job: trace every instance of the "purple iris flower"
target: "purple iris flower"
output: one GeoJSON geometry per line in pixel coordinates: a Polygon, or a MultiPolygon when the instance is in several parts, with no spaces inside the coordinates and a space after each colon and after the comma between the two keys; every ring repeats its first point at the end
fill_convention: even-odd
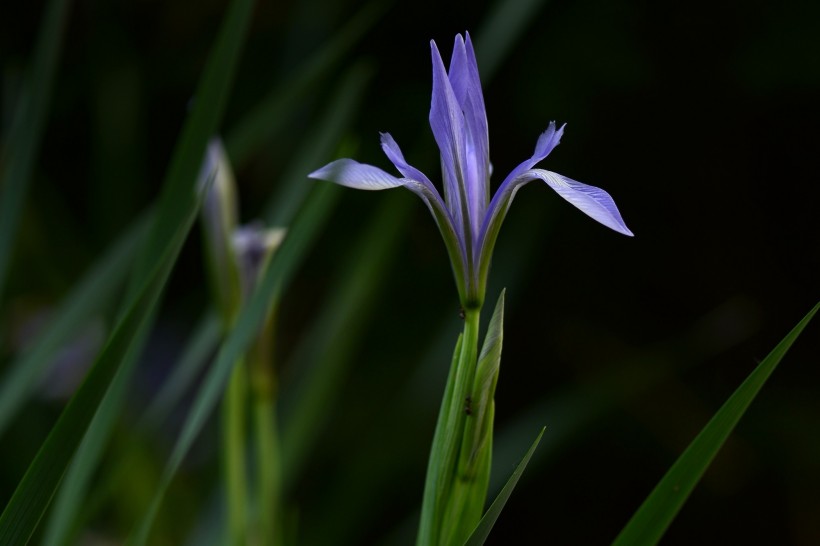
{"type": "Polygon", "coordinates": [[[429,121],[441,155],[444,199],[425,174],[407,163],[398,145],[389,133],[381,133],[381,148],[402,176],[396,177],[374,166],[359,163],[351,159],[336,160],[310,174],[311,178],[326,180],[357,189],[379,190],[403,186],[417,194],[429,207],[443,236],[454,271],[462,305],[466,308],[479,308],[483,301],[490,261],[500,226],[518,189],[531,180],[541,179],[566,200],[595,220],[620,233],[632,236],[610,195],[602,189],[575,181],[557,173],[533,167],[547,156],[560,141],[565,126],[557,129],[553,121],[537,141],[534,154],[509,173],[491,198],[489,181],[492,169],[489,159],[488,123],[471,36],[466,32],[466,41],[457,34],[448,73],[445,68],[435,42],[431,41],[433,72],[433,87],[429,121]]]}

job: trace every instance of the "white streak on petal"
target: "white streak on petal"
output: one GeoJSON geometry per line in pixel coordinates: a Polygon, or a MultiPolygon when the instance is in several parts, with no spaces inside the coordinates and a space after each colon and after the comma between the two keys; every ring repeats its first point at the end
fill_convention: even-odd
{"type": "Polygon", "coordinates": [[[315,179],[325,180],[356,189],[371,190],[382,190],[405,185],[403,181],[374,166],[359,163],[351,159],[339,159],[309,174],[308,177],[315,179]]]}

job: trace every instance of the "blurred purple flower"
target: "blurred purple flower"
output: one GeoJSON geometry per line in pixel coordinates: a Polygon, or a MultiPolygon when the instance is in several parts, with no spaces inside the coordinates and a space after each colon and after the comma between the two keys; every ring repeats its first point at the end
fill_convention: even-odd
{"type": "Polygon", "coordinates": [[[566,200],[595,220],[620,233],[632,236],[610,195],[602,189],[575,181],[557,173],[533,167],[547,156],[560,141],[564,127],[557,129],[553,121],[537,141],[534,154],[510,172],[491,199],[489,180],[491,173],[487,120],[475,55],[469,33],[465,40],[457,34],[448,74],[435,43],[431,41],[433,69],[433,88],[429,121],[441,155],[444,199],[425,174],[407,163],[397,143],[388,132],[381,135],[381,144],[384,152],[403,177],[398,178],[374,166],[359,163],[351,159],[336,160],[310,174],[311,178],[326,180],[357,189],[379,190],[403,186],[417,194],[429,207],[444,238],[453,267],[462,304],[466,307],[480,307],[483,301],[490,260],[500,226],[518,189],[530,180],[541,179],[566,200]]]}

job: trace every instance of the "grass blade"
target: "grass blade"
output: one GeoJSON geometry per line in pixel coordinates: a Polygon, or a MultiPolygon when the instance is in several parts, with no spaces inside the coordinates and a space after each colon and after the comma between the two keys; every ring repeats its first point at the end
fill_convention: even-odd
{"type": "Polygon", "coordinates": [[[329,292],[333,296],[323,308],[289,363],[288,368],[303,371],[302,375],[282,393],[285,418],[283,429],[283,477],[286,490],[296,481],[311,449],[332,417],[326,411],[326,407],[334,407],[340,394],[338,386],[343,381],[358,346],[362,342],[366,332],[365,323],[372,318],[374,308],[380,300],[375,296],[388,278],[383,274],[395,256],[399,247],[396,243],[415,202],[407,200],[402,194],[392,193],[384,197],[385,201],[368,223],[356,247],[350,251],[340,279],[329,292]],[[334,347],[332,351],[324,350],[325,346],[334,347]],[[318,345],[314,340],[326,340],[318,345]]]}
{"type": "Polygon", "coordinates": [[[132,277],[131,291],[140,286],[143,278],[162,251],[197,199],[196,185],[207,143],[217,131],[223,114],[252,12],[253,0],[234,0],[229,8],[196,90],[193,114],[187,119],[172,156],[172,160],[163,183],[156,216],[132,277]]]}
{"type": "MultiPolygon", "coordinates": [[[[131,282],[130,296],[114,332],[81,386],[63,412],[30,466],[0,518],[0,544],[23,544],[29,540],[50,501],[67,466],[89,426],[112,380],[125,360],[135,357],[140,345],[141,332],[148,328],[163,289],[200,206],[194,188],[206,144],[220,121],[250,17],[252,0],[236,0],[231,6],[201,80],[193,113],[186,122],[164,184],[158,211],[131,282]]],[[[88,460],[83,465],[95,465],[97,460],[88,460]]],[[[95,436],[103,440],[108,435],[103,433],[95,436]]]]}
{"type": "Polygon", "coordinates": [[[123,284],[132,262],[132,257],[147,226],[146,217],[134,225],[84,277],[64,300],[48,325],[32,344],[30,349],[11,363],[7,373],[0,385],[0,437],[12,421],[32,390],[41,378],[55,353],[84,325],[91,316],[102,311],[112,299],[119,287],[123,284]]]}
{"type": "MultiPolygon", "coordinates": [[[[144,416],[144,425],[157,427],[187,390],[207,361],[207,357],[217,346],[221,328],[215,316],[208,314],[198,325],[184,354],[144,416]]],[[[295,179],[299,173],[304,173],[330,153],[330,147],[335,144],[353,112],[357,110],[362,91],[370,75],[370,71],[360,67],[352,70],[341,86],[337,97],[328,110],[328,114],[314,137],[308,141],[312,143],[307,153],[297,157],[285,180],[295,179]]],[[[82,503],[89,476],[88,470],[72,468],[66,477],[50,519],[47,537],[49,543],[57,544],[66,543],[77,509],[82,503]]],[[[98,460],[108,435],[97,431],[95,440],[84,442],[79,448],[85,455],[82,460],[98,460]]],[[[307,190],[295,196],[290,192],[289,208],[276,207],[280,212],[277,216],[286,224],[292,221],[295,211],[303,201],[311,184],[297,184],[307,190]]],[[[108,396],[103,404],[108,412],[118,415],[121,408],[115,405],[116,395],[108,405],[108,396]]],[[[108,431],[114,421],[105,419],[91,425],[95,431],[97,425],[108,431]]],[[[256,148],[262,141],[246,140],[246,144],[256,148]]],[[[276,200],[272,200],[268,210],[272,210],[276,200]]]]}
{"type": "Polygon", "coordinates": [[[114,425],[125,402],[127,391],[140,351],[153,320],[154,309],[148,315],[134,334],[130,349],[121,361],[118,371],[113,378],[80,444],[68,470],[61,484],[46,524],[43,543],[54,546],[69,544],[69,534],[77,523],[77,513],[84,506],[82,502],[87,485],[94,472],[113,431],[114,425]]]}
{"type": "Polygon", "coordinates": [[[307,144],[290,164],[286,172],[282,175],[278,190],[267,203],[263,216],[268,224],[288,226],[292,221],[296,213],[304,203],[312,185],[304,177],[335,151],[344,131],[349,125],[355,114],[359,111],[365,88],[374,73],[367,64],[359,63],[351,68],[343,78],[335,95],[313,131],[303,139],[307,144]]]}
{"type": "Polygon", "coordinates": [[[0,544],[25,544],[30,538],[47,507],[73,455],[84,435],[98,407],[121,363],[135,347],[134,339],[144,326],[149,315],[157,305],[163,288],[196,215],[195,207],[189,217],[170,241],[166,250],[149,276],[147,281],[109,339],[105,348],[64,410],[35,457],[0,517],[0,544]]]}
{"type": "Polygon", "coordinates": [[[255,107],[231,131],[226,137],[225,142],[227,152],[234,166],[242,165],[261,143],[271,139],[295,110],[294,105],[300,102],[305,92],[320,79],[326,76],[332,67],[341,60],[377,21],[391,2],[375,1],[362,8],[322,49],[309,59],[281,90],[271,95],[255,107]]]}
{"type": "Polygon", "coordinates": [[[158,427],[163,419],[170,413],[205,366],[209,357],[216,349],[221,338],[222,329],[221,322],[213,311],[209,311],[196,327],[181,356],[168,377],[159,388],[159,391],[144,414],[144,422],[151,427],[158,427]]]}
{"type": "Polygon", "coordinates": [[[755,369],[724,404],[673,465],[651,493],[614,541],[615,546],[657,544],[711,462],[748,407],[787,351],[820,307],[819,302],[783,339],[755,369]]]}
{"type": "Polygon", "coordinates": [[[480,546],[484,543],[488,536],[527,465],[539,443],[543,435],[545,428],[542,428],[539,434],[498,495],[482,518],[469,538],[465,543],[465,546],[480,546]]]}
{"type": "Polygon", "coordinates": [[[35,158],[41,141],[60,51],[60,46],[66,25],[69,0],[51,0],[46,8],[31,66],[30,78],[17,106],[10,132],[5,138],[6,146],[0,159],[0,298],[3,291],[17,231],[20,213],[22,209],[35,158]]]}

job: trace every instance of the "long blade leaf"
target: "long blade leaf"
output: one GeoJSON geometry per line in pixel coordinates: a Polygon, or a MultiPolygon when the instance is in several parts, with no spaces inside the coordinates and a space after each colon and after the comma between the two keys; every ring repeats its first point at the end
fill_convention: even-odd
{"type": "Polygon", "coordinates": [[[0,384],[0,437],[12,421],[34,387],[41,379],[56,352],[95,314],[101,312],[111,300],[124,281],[141,238],[145,232],[147,218],[142,218],[98,261],[63,301],[45,329],[33,342],[30,349],[11,362],[7,373],[0,384]]]}
{"type": "Polygon", "coordinates": [[[754,370],[718,411],[668,471],[614,541],[616,546],[635,545],[653,545],[659,541],[723,444],[782,358],[820,307],[819,302],[785,337],[754,370]]]}
{"type": "Polygon", "coordinates": [[[525,469],[540,441],[546,428],[542,428],[539,434],[498,495],[482,518],[469,538],[465,543],[465,546],[481,546],[486,540],[518,481],[525,469]]]}
{"type": "Polygon", "coordinates": [[[252,0],[236,0],[231,6],[199,85],[193,113],[187,120],[173,157],[163,190],[158,211],[131,282],[131,290],[117,327],[83,383],[63,412],[33,461],[0,518],[0,544],[23,544],[28,541],[50,501],[59,482],[122,362],[129,358],[135,358],[142,332],[147,328],[177,257],[190,229],[199,206],[194,187],[207,141],[215,131],[220,121],[252,10],[252,0]]]}
{"type": "Polygon", "coordinates": [[[27,543],[46,509],[63,474],[86,431],[121,362],[134,349],[134,335],[142,329],[148,316],[155,307],[196,213],[195,207],[191,215],[170,242],[166,251],[149,276],[148,281],[138,293],[138,297],[126,312],[83,382],[62,413],[35,457],[0,517],[0,544],[18,545],[27,543]]]}
{"type": "Polygon", "coordinates": [[[377,0],[368,4],[352,17],[342,29],[323,47],[314,55],[310,57],[282,88],[261,102],[230,131],[225,140],[227,152],[234,166],[243,164],[260,144],[272,138],[282,127],[297,103],[301,101],[304,94],[313,85],[327,74],[336,63],[341,60],[377,21],[391,2],[377,0]]]}
{"type": "Polygon", "coordinates": [[[131,289],[141,286],[143,277],[150,269],[169,239],[188,212],[196,198],[196,184],[207,144],[218,129],[233,80],[252,11],[253,0],[234,0],[229,8],[196,90],[193,114],[187,119],[177,143],[163,184],[156,215],[132,278],[131,289]]]}

